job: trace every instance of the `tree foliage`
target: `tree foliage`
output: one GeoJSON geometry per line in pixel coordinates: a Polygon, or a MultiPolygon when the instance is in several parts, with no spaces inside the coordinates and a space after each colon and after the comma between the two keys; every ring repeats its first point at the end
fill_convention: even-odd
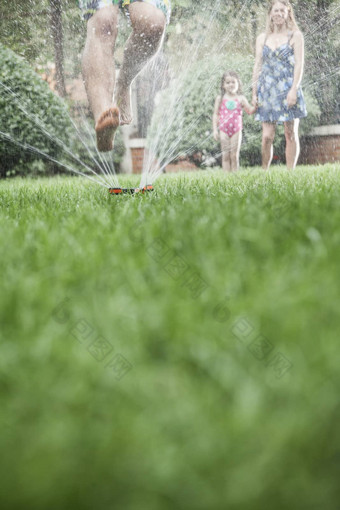
{"type": "Polygon", "coordinates": [[[47,59],[51,60],[53,53],[52,39],[50,38],[49,15],[49,7],[48,0],[13,0],[9,2],[6,0],[0,0],[0,42],[9,47],[18,54],[24,57],[31,62],[35,61],[41,54],[46,55],[47,59]]]}

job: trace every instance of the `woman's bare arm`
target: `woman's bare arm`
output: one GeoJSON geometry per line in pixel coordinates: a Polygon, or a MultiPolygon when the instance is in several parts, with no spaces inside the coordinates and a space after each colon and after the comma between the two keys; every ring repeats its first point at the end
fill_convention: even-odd
{"type": "Polygon", "coordinates": [[[289,107],[295,106],[297,99],[297,90],[300,86],[303,74],[304,62],[304,40],[303,36],[301,32],[298,31],[294,33],[292,40],[292,44],[294,49],[294,55],[295,61],[293,82],[292,86],[287,96],[287,102],[289,107]]]}

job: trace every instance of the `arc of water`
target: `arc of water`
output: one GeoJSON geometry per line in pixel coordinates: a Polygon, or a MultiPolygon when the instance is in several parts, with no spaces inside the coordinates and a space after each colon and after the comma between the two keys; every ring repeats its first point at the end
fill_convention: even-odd
{"type": "Polygon", "coordinates": [[[89,148],[88,144],[84,141],[82,137],[78,127],[73,119],[69,113],[68,114],[69,119],[75,129],[79,139],[84,147],[85,147],[88,153],[92,160],[95,164],[98,169],[99,167],[101,171],[106,174],[110,182],[111,186],[116,184],[115,180],[116,176],[110,172],[110,169],[101,155],[97,149],[92,132],[89,128],[88,123],[82,108],[81,109],[83,125],[85,126],[88,135],[92,143],[92,146],[94,146],[101,161],[102,167],[99,163],[89,148]]]}
{"type": "MultiPolygon", "coordinates": [[[[178,98],[181,91],[180,86],[178,94],[174,94],[172,103],[177,105],[177,109],[175,106],[175,112],[172,112],[172,117],[176,118],[180,115],[181,111],[179,104],[178,98]]],[[[226,45],[232,35],[233,31],[228,30],[230,31],[226,31],[226,35],[222,41],[218,41],[219,50],[226,45]]],[[[148,174],[150,171],[150,158],[146,158],[146,167],[143,172],[147,175],[141,178],[144,183],[145,180],[150,181],[148,174]]],[[[167,134],[162,131],[161,136],[162,134],[163,143],[161,143],[161,147],[158,147],[159,151],[157,152],[161,153],[164,148],[165,143],[166,145],[167,134]]],[[[156,139],[151,145],[151,153],[154,153],[156,145],[158,146],[160,140],[156,139]]],[[[244,4],[239,14],[238,18],[240,18],[247,7],[249,0],[247,0],[244,4]]],[[[186,90],[186,94],[181,96],[182,101],[186,95],[190,94],[191,91],[189,87],[189,90],[186,90]]],[[[197,53],[199,45],[196,45],[195,52],[197,53]]],[[[213,14],[210,20],[212,24],[214,15],[213,14]]],[[[176,148],[172,148],[171,152],[172,154],[176,148]]],[[[172,128],[169,122],[169,124],[168,130],[172,128]]],[[[164,117],[165,117],[168,112],[164,112],[164,117]]],[[[193,122],[193,126],[198,123],[193,122]]],[[[196,80],[200,78],[196,76],[196,80]]],[[[214,85],[212,83],[211,87],[214,85]]],[[[171,111],[173,109],[170,107],[171,111]]],[[[202,73],[204,72],[202,69],[202,73]]],[[[191,88],[194,86],[193,84],[191,88]]],[[[187,71],[190,72],[190,70],[187,71]]]]}
{"type": "MultiPolygon", "coordinates": [[[[233,30],[229,30],[229,26],[225,31],[226,35],[223,39],[218,41],[215,48],[211,48],[211,52],[214,53],[215,50],[219,49],[221,52],[221,47],[225,46],[232,36],[234,32],[234,26],[233,30]]],[[[179,88],[178,94],[174,94],[174,102],[178,108],[177,112],[181,114],[180,103],[177,99],[180,95],[181,89],[179,88]]],[[[186,72],[176,72],[177,75],[185,76],[186,74],[190,74],[190,66],[187,60],[183,66],[185,65],[186,72]]],[[[247,7],[250,0],[246,0],[239,14],[238,18],[240,18],[247,7]]],[[[193,85],[187,88],[185,96],[182,93],[181,98],[183,99],[190,94],[194,86],[194,82],[193,85]]],[[[202,67],[202,71],[195,77],[197,82],[200,78],[203,73],[204,73],[204,69],[202,67]]],[[[196,54],[200,45],[193,43],[192,46],[194,46],[196,54]]],[[[214,13],[210,19],[210,25],[212,22],[214,17],[214,13]]],[[[195,62],[196,59],[190,58],[191,62],[195,62]]],[[[217,67],[212,71],[212,75],[217,68],[217,67]]],[[[183,87],[185,80],[182,79],[183,87]]],[[[193,52],[188,52],[191,56],[193,52]]],[[[181,65],[179,69],[181,70],[181,65]]],[[[166,115],[166,112],[163,114],[166,115]]]]}
{"type": "Polygon", "coordinates": [[[98,151],[96,143],[94,139],[93,132],[89,127],[87,120],[83,112],[83,109],[81,108],[82,115],[84,126],[85,124],[86,131],[92,142],[92,146],[95,147],[96,152],[102,164],[101,167],[86,143],[82,139],[78,128],[70,115],[69,116],[70,119],[77,132],[78,135],[84,146],[91,157],[96,164],[108,177],[110,181],[111,187],[119,187],[118,179],[114,171],[103,157],[101,153],[98,151]]]}
{"type": "Polygon", "coordinates": [[[107,185],[100,181],[95,179],[88,175],[70,166],[60,162],[43,151],[29,144],[20,142],[12,137],[7,133],[0,131],[0,136],[25,149],[38,154],[59,165],[63,167],[72,172],[85,177],[94,182],[102,186],[107,187],[107,185]]]}
{"type": "MultiPolygon", "coordinates": [[[[0,86],[2,86],[6,92],[15,98],[15,102],[18,107],[26,116],[32,120],[37,127],[49,138],[54,142],[63,150],[73,159],[91,173],[95,175],[100,178],[106,187],[110,187],[110,182],[108,183],[104,177],[100,176],[95,172],[87,165],[83,162],[69,150],[65,144],[57,137],[52,136],[44,126],[42,121],[35,114],[31,114],[20,102],[20,97],[2,82],[0,80],[0,86]]],[[[58,163],[57,160],[54,162],[58,163]]]]}

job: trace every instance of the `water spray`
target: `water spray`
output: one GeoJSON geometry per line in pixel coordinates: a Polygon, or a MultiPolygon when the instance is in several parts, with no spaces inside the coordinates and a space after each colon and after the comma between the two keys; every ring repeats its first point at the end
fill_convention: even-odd
{"type": "Polygon", "coordinates": [[[124,193],[127,194],[132,194],[141,193],[143,194],[147,192],[153,191],[154,189],[152,185],[147,185],[142,188],[121,188],[117,187],[108,189],[110,194],[116,195],[124,193]]]}

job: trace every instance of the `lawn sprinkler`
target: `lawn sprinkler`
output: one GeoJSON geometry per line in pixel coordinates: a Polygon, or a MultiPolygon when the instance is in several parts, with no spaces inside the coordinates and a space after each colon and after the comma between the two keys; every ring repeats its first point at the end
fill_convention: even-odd
{"type": "Polygon", "coordinates": [[[154,189],[152,185],[146,185],[145,187],[141,188],[109,188],[109,193],[114,195],[123,194],[121,193],[129,194],[144,193],[152,191],[154,189]]]}

